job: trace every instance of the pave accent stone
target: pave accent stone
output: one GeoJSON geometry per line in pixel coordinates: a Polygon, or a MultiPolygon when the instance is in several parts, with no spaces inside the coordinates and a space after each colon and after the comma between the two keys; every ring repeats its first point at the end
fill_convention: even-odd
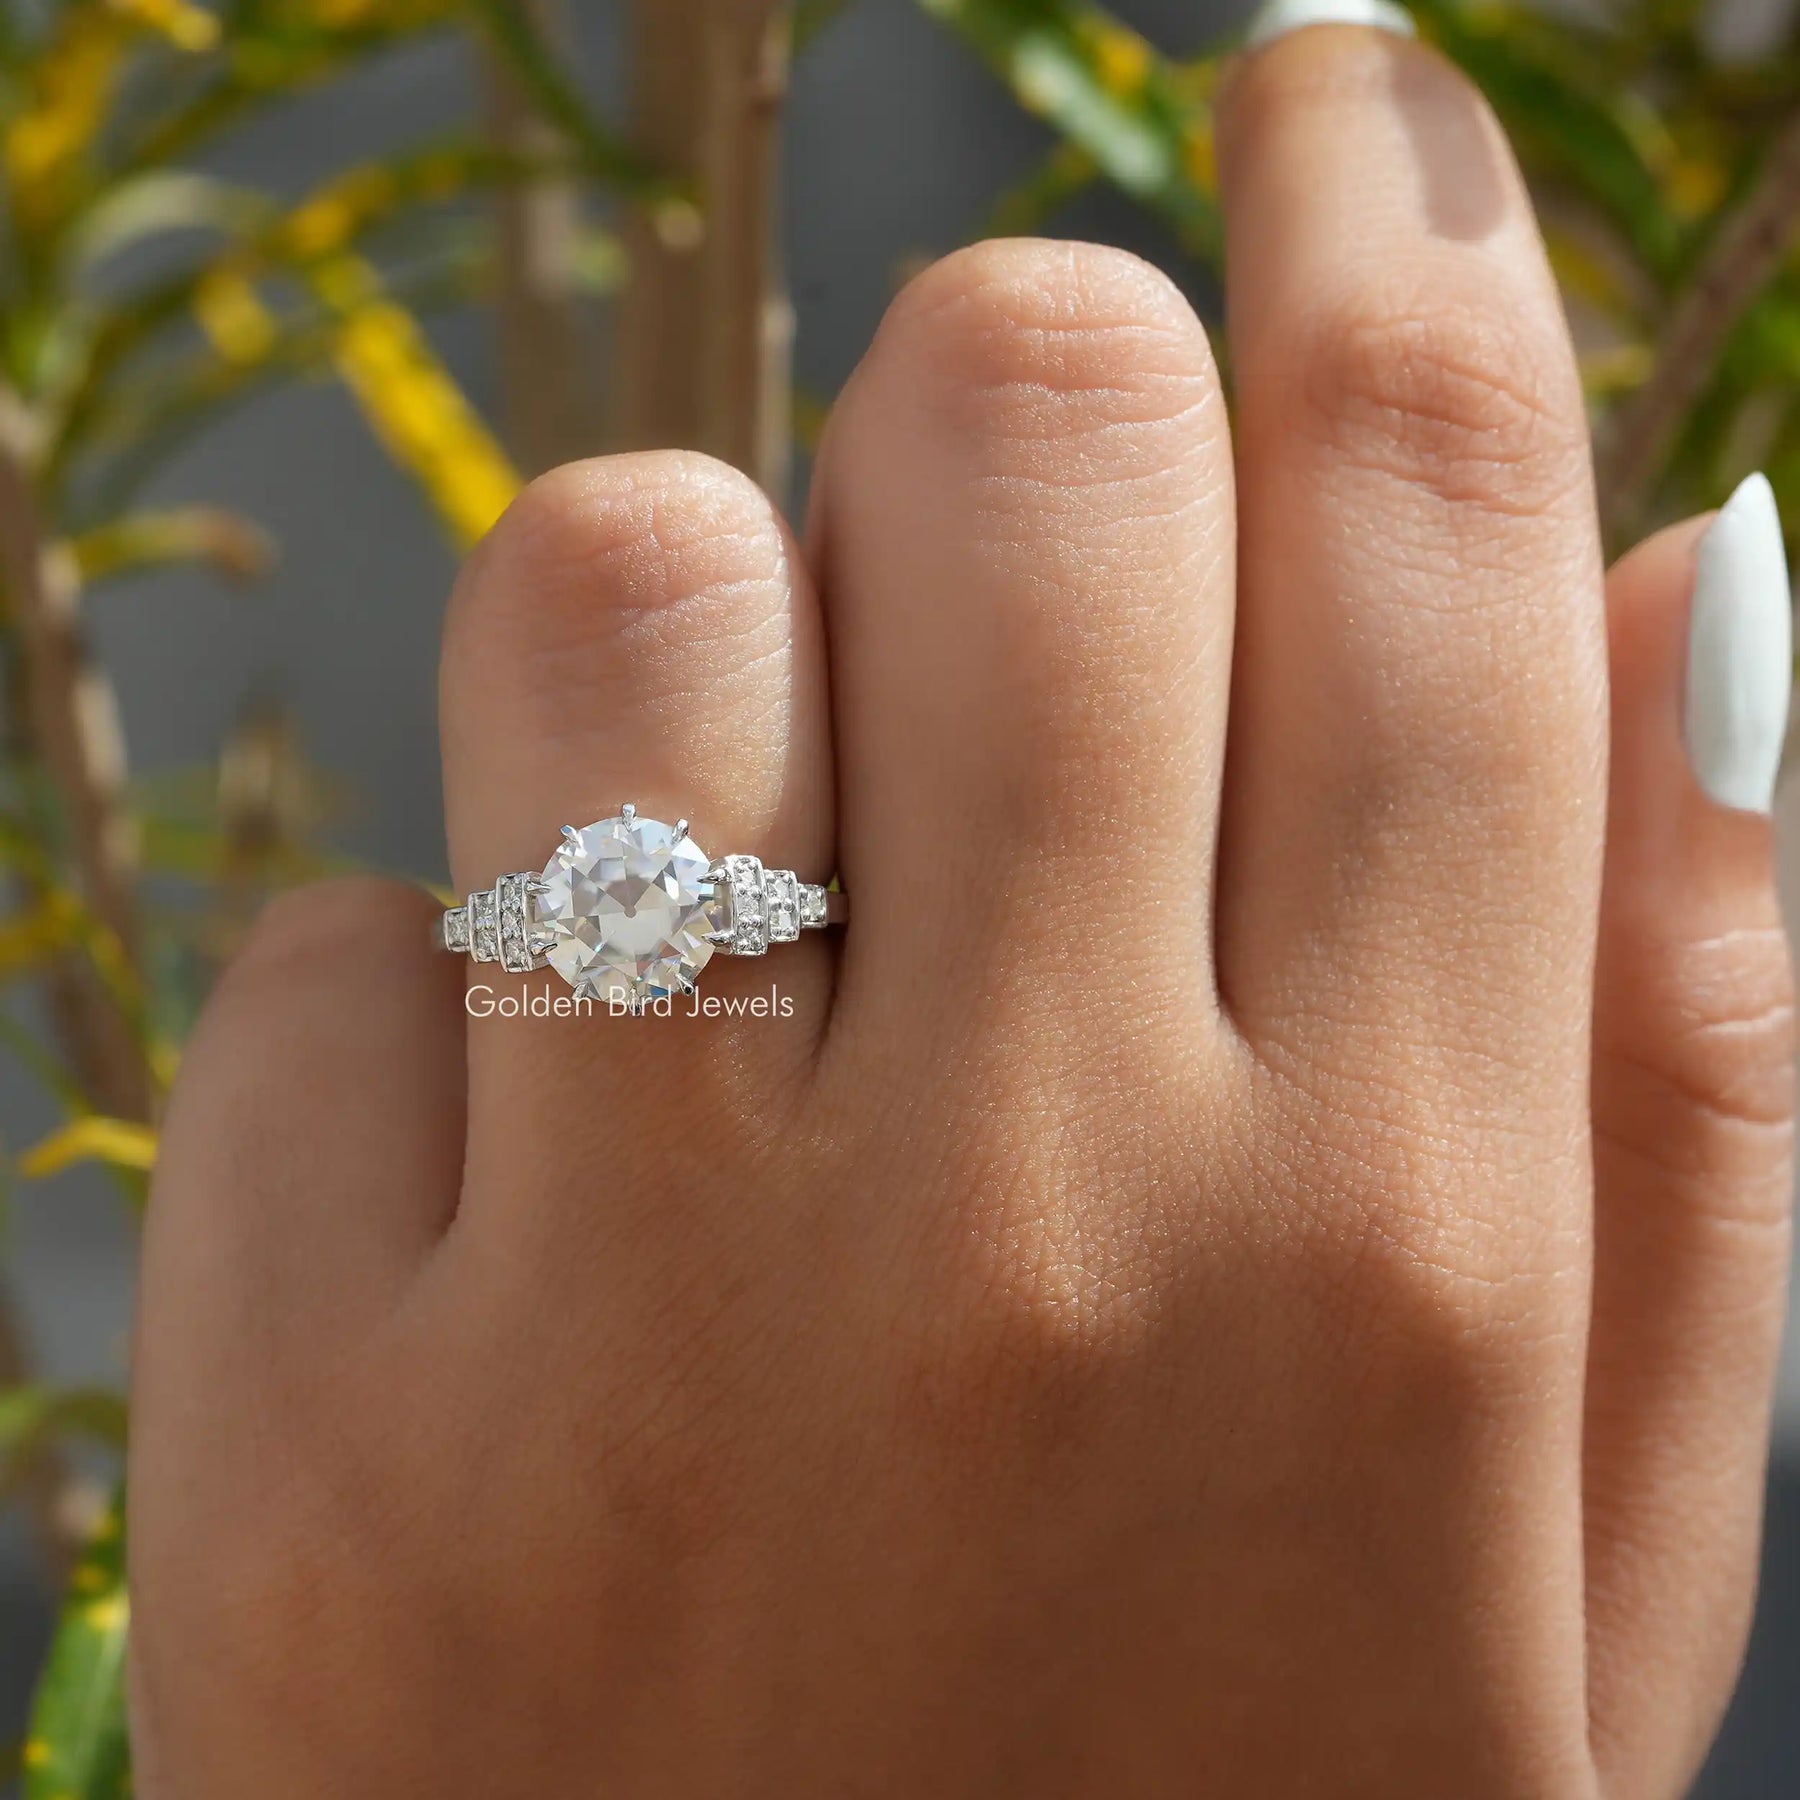
{"type": "Polygon", "coordinates": [[[768,938],[770,944],[792,942],[798,938],[801,928],[798,879],[791,870],[764,870],[764,899],[768,938]]]}
{"type": "Polygon", "coordinates": [[[468,896],[468,908],[470,923],[470,952],[475,961],[482,963],[499,961],[500,950],[494,894],[491,890],[468,896]]]}
{"type": "Polygon", "coordinates": [[[605,1004],[640,1005],[688,990],[715,951],[715,936],[726,927],[726,909],[711,877],[712,862],[689,836],[677,837],[671,825],[626,813],[594,823],[565,839],[529,891],[528,944],[543,946],[542,954],[580,996],[605,1004]]]}
{"type": "Polygon", "coordinates": [[[445,910],[442,922],[442,936],[445,950],[458,953],[467,953],[470,947],[470,926],[468,909],[466,905],[445,910]]]}
{"type": "Polygon", "coordinates": [[[828,914],[827,889],[822,886],[801,883],[798,894],[799,923],[803,929],[821,929],[826,926],[828,914]]]}
{"type": "Polygon", "coordinates": [[[765,905],[764,870],[759,860],[753,856],[733,855],[725,857],[719,865],[727,891],[727,940],[720,946],[735,955],[760,955],[766,952],[771,938],[765,905]]]}
{"type": "Polygon", "coordinates": [[[532,924],[528,916],[530,886],[534,878],[525,872],[502,876],[495,889],[502,966],[510,972],[521,973],[536,967],[537,959],[532,940],[532,924]]]}

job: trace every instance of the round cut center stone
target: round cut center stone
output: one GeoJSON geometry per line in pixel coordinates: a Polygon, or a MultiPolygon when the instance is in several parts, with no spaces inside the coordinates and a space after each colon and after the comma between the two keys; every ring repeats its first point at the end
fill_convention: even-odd
{"type": "Polygon", "coordinates": [[[533,904],[540,937],[548,936],[547,959],[580,995],[598,1001],[660,998],[688,987],[713,954],[712,934],[726,925],[726,900],[715,897],[708,856],[688,837],[656,819],[619,816],[600,821],[566,837],[545,868],[533,904]]]}

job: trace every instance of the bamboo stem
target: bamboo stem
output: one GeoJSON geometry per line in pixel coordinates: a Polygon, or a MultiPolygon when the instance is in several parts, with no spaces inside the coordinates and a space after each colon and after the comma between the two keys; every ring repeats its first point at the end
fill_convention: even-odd
{"type": "MultiPolygon", "coordinates": [[[[136,893],[136,832],[122,799],[125,763],[116,703],[110,684],[90,656],[79,626],[74,570],[52,555],[37,503],[26,414],[12,396],[0,394],[0,580],[19,663],[16,690],[28,754],[47,776],[62,809],[70,856],[86,903],[97,921],[114,936],[131,971],[136,972],[140,937],[136,893]]],[[[53,999],[78,1073],[94,1105],[118,1117],[149,1119],[151,1092],[149,1070],[128,1021],[91,971],[65,960],[53,979],[53,999]]]]}
{"type": "MultiPolygon", "coordinates": [[[[596,452],[602,447],[595,375],[573,267],[581,226],[579,188],[566,177],[539,176],[500,183],[494,204],[499,256],[497,303],[502,405],[509,448],[527,476],[596,452]]],[[[562,135],[531,106],[514,76],[498,56],[486,57],[489,134],[497,149],[517,155],[523,165],[552,164],[569,148],[562,135]]],[[[535,30],[550,43],[567,41],[566,21],[554,0],[524,0],[535,30]]]]}
{"type": "Polygon", "coordinates": [[[678,229],[679,217],[635,215],[625,225],[632,277],[620,308],[618,342],[621,437],[629,447],[691,447],[722,458],[751,473],[779,502],[786,490],[791,452],[790,408],[792,317],[781,276],[778,197],[781,112],[786,97],[789,19],[779,0],[633,0],[631,15],[636,147],[659,167],[694,181],[703,214],[691,233],[678,229]]]}
{"type": "Polygon", "coordinates": [[[1772,277],[1800,225],[1800,113],[1775,136],[1756,184],[1722,225],[1672,313],[1649,378],[1614,414],[1599,471],[1604,513],[1615,533],[1626,535],[1637,529],[1678,428],[1713,378],[1733,330],[1772,277]]]}
{"type": "MultiPolygon", "coordinates": [[[[72,856],[87,903],[116,940],[134,972],[138,940],[134,830],[121,801],[124,761],[113,691],[89,656],[77,622],[75,572],[53,557],[37,503],[28,415],[13,395],[0,390],[0,591],[15,655],[11,727],[25,759],[46,773],[64,812],[72,856]]],[[[144,1056],[126,1018],[92,969],[64,956],[50,970],[48,986],[52,1010],[86,1094],[101,1110],[128,1118],[149,1118],[152,1085],[144,1056]]],[[[28,1455],[20,1475],[22,1494],[46,1557],[60,1579],[75,1550],[78,1484],[61,1454],[41,1445],[28,1455]]],[[[0,1390],[30,1380],[29,1359],[10,1293],[0,1287],[0,1390]]]]}

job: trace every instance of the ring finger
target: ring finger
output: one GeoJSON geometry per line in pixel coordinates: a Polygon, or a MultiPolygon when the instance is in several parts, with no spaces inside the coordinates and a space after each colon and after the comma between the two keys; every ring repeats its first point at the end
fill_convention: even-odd
{"type": "MultiPolygon", "coordinates": [[[[446,624],[440,695],[450,857],[459,892],[489,889],[501,874],[543,867],[564,823],[579,829],[634,802],[644,819],[686,820],[709,856],[744,852],[818,882],[831,872],[832,788],[821,628],[810,584],[772,504],[742,475],[705,457],[659,452],[574,464],[537,481],[514,506],[460,578],[446,624]]],[[[719,956],[704,971],[706,996],[748,1000],[775,981],[794,998],[796,1031],[757,1030],[743,1057],[718,1039],[739,1029],[732,1019],[677,1016],[640,1022],[605,1016],[502,1016],[490,1009],[504,993],[569,994],[556,972],[519,976],[471,966],[471,1011],[468,1191],[521,1192],[518,1169],[484,1182],[489,1147],[555,1139],[567,1164],[570,1143],[588,1138],[611,1178],[627,1183],[632,1144],[617,1131],[618,1118],[666,1116],[668,1094],[680,1091],[693,1145],[706,1141],[708,1120],[735,1127],[766,1112],[772,1084],[805,1068],[828,995],[829,965],[822,936],[809,932],[773,965],[719,956]],[[521,1118],[544,1128],[520,1133],[521,1118]]],[[[662,1144],[644,1150],[664,1167],[678,1147],[662,1144]]]]}

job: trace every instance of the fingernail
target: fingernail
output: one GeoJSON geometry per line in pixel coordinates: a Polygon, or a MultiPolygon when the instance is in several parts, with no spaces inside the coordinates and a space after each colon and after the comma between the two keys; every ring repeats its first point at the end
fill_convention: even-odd
{"type": "Polygon", "coordinates": [[[1792,680],[1791,590],[1780,518],[1773,490],[1764,475],[1756,474],[1743,481],[1698,544],[1690,620],[1684,732],[1690,763],[1701,788],[1721,806],[1760,813],[1769,812],[1788,726],[1792,680]]]}
{"type": "Polygon", "coordinates": [[[1416,26],[1411,14],[1394,0],[1266,0],[1249,22],[1244,42],[1245,49],[1255,49],[1289,33],[1311,25],[1340,24],[1365,26],[1406,37],[1416,36],[1416,26]]]}

